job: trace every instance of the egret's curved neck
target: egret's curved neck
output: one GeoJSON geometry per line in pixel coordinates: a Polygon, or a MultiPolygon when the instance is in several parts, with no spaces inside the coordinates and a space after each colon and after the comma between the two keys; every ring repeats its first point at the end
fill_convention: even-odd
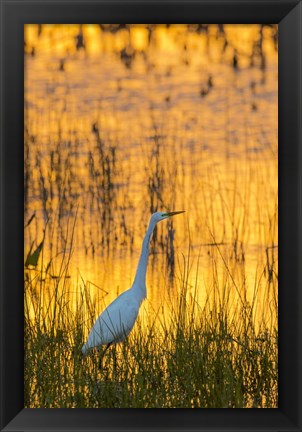
{"type": "Polygon", "coordinates": [[[149,225],[145,236],[143,241],[141,253],[136,273],[135,279],[133,285],[133,289],[137,290],[141,296],[143,300],[146,296],[146,274],[148,261],[149,249],[150,239],[156,224],[157,223],[151,220],[149,225]]]}

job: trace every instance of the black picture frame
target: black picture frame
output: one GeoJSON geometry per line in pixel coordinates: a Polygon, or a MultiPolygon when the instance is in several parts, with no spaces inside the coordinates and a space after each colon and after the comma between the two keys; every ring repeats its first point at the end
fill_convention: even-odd
{"type": "Polygon", "coordinates": [[[119,1],[75,0],[56,1],[26,0],[0,0],[1,8],[1,187],[1,365],[1,431],[61,430],[98,430],[102,431],[143,430],[153,431],[172,430],[248,430],[301,431],[301,372],[302,368],[301,355],[302,304],[301,287],[301,72],[302,59],[301,50],[302,4],[297,0],[210,0],[181,1],[173,0],[154,1],[130,0],[119,1]],[[27,23],[92,23],[98,22],[165,23],[279,23],[279,262],[279,404],[277,409],[175,409],[171,410],[85,409],[23,409],[23,289],[23,114],[23,26],[27,23]]]}

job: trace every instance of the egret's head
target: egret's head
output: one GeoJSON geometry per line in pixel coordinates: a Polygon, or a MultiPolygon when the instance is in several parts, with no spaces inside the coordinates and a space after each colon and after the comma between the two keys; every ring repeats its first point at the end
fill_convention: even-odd
{"type": "Polygon", "coordinates": [[[156,223],[160,222],[160,221],[176,215],[185,212],[183,211],[176,211],[172,212],[157,212],[152,214],[151,219],[156,223]]]}

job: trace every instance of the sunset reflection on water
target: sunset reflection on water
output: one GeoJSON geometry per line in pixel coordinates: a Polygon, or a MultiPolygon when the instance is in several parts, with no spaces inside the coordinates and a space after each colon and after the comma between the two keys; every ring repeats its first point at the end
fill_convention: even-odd
{"type": "MultiPolygon", "coordinates": [[[[147,279],[148,299],[140,314],[169,311],[170,304],[178,296],[185,269],[184,260],[190,263],[187,293],[201,305],[219,294],[223,300],[230,291],[229,306],[234,311],[241,296],[255,302],[255,320],[275,328],[278,319],[270,306],[277,301],[278,255],[278,173],[277,110],[278,62],[275,27],[254,25],[210,25],[207,30],[190,28],[185,25],[153,26],[136,25],[114,31],[94,25],[25,25],[25,224],[34,213],[33,221],[25,229],[25,256],[42,241],[45,229],[44,248],[37,269],[26,270],[33,279],[35,272],[51,284],[68,264],[62,287],[64,294],[72,304],[78,302],[84,285],[88,288],[98,313],[121,292],[130,287],[134,278],[142,241],[151,213],[158,210],[186,210],[185,214],[160,224],[152,242],[147,279]]],[[[52,294],[45,292],[42,299],[47,304],[52,294]]]]}

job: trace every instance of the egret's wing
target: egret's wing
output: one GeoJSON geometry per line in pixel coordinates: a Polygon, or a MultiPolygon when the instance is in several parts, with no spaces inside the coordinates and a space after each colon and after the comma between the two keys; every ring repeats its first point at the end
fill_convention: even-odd
{"type": "Polygon", "coordinates": [[[130,290],[128,290],[115,299],[103,312],[96,321],[89,335],[86,343],[82,349],[85,351],[97,346],[114,342],[118,342],[124,340],[131,330],[135,322],[139,309],[139,305],[132,296],[130,290]]]}
{"type": "Polygon", "coordinates": [[[103,313],[100,318],[102,322],[102,326],[107,336],[105,343],[114,342],[118,342],[124,340],[131,330],[135,322],[138,313],[139,307],[130,303],[122,302],[124,303],[111,308],[107,308],[103,313]]]}

